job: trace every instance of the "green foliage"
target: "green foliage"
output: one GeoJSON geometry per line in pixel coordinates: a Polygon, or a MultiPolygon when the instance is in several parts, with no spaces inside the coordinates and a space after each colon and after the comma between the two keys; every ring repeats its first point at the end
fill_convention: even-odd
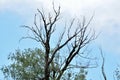
{"type": "Polygon", "coordinates": [[[81,68],[79,73],[77,74],[76,75],[74,80],[86,80],[87,71],[86,71],[82,68],[81,68]]]}
{"type": "MultiPolygon", "coordinates": [[[[26,49],[22,51],[18,49],[18,50],[15,51],[15,53],[13,53],[8,56],[8,60],[12,61],[10,62],[12,63],[7,66],[3,66],[2,69],[1,69],[5,77],[5,79],[9,79],[8,80],[11,78],[14,80],[35,80],[39,78],[43,78],[44,76],[44,70],[45,62],[44,53],[41,49],[35,48],[36,49],[32,49],[28,48],[30,49],[26,49]]],[[[82,68],[78,74],[77,72],[77,74],[71,71],[66,71],[63,75],[61,79],[62,80],[87,80],[84,78],[86,78],[85,76],[87,75],[86,71],[83,69],[82,68]]],[[[56,80],[56,76],[58,76],[54,74],[54,72],[59,73],[60,67],[59,61],[60,57],[60,55],[58,54],[56,55],[55,56],[55,57],[50,66],[50,80],[56,80]]]]}
{"type": "Polygon", "coordinates": [[[69,72],[69,70],[66,72],[64,74],[61,79],[62,80],[88,80],[86,78],[87,74],[87,70],[83,69],[85,68],[80,68],[80,71],[78,72],[74,72],[74,70],[72,68],[69,72]]]}
{"type": "Polygon", "coordinates": [[[16,52],[14,53],[9,55],[8,59],[12,61],[12,62],[11,64],[7,66],[3,66],[1,70],[2,70],[2,71],[5,76],[5,78],[12,78],[16,80],[33,80],[40,77],[43,77],[44,71],[43,72],[44,68],[44,55],[42,50],[41,52],[41,50],[37,48],[33,50],[29,48],[30,49],[26,49],[23,51],[18,50],[20,49],[16,50],[16,52]]]}
{"type": "Polygon", "coordinates": [[[115,71],[115,80],[120,80],[120,67],[117,67],[115,71]]]}

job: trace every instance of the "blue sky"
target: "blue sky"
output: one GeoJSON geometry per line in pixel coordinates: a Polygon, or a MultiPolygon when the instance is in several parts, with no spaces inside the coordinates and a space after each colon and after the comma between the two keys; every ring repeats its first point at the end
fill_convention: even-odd
{"type": "MultiPolygon", "coordinates": [[[[113,80],[112,77],[113,70],[114,70],[117,64],[120,64],[119,60],[120,54],[120,10],[120,1],[118,0],[59,0],[54,0],[56,3],[56,5],[61,5],[63,16],[69,15],[69,16],[73,17],[77,17],[86,16],[87,19],[89,19],[93,13],[95,14],[90,26],[94,28],[97,33],[101,32],[101,33],[94,43],[95,47],[101,46],[105,55],[106,60],[105,67],[107,75],[109,79],[107,80],[113,80]]],[[[31,40],[23,40],[23,41],[19,43],[19,39],[26,34],[25,30],[19,26],[23,25],[32,25],[33,23],[34,14],[38,11],[35,9],[40,8],[38,9],[44,8],[48,11],[51,11],[51,1],[53,0],[33,0],[35,1],[29,0],[0,0],[0,45],[1,43],[0,50],[0,67],[3,65],[8,64],[7,57],[10,52],[13,52],[18,48],[22,49],[31,47],[32,48],[39,46],[36,42],[34,42],[31,40]]],[[[91,73],[89,76],[90,77],[93,79],[94,79],[92,74],[96,73],[95,76],[100,76],[102,77],[102,75],[97,74],[99,69],[99,66],[98,68],[90,70],[91,73]]],[[[3,77],[4,76],[0,75],[0,79],[3,79],[3,77]]],[[[97,79],[95,80],[102,80],[99,78],[95,77],[97,79]]],[[[96,53],[96,51],[93,52],[96,53]]],[[[98,62],[100,60],[99,58],[98,62]]]]}

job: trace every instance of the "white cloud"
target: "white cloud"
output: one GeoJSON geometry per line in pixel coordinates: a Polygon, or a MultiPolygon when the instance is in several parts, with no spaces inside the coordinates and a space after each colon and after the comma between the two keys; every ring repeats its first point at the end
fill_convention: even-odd
{"type": "MultiPolygon", "coordinates": [[[[53,0],[33,0],[35,1],[29,0],[11,0],[13,1],[9,0],[0,0],[0,10],[4,10],[7,9],[12,10],[19,11],[19,9],[25,11],[23,10],[29,9],[27,10],[32,9],[32,10],[38,8],[45,7],[49,9],[52,9],[50,7],[53,0]]],[[[100,0],[59,0],[61,1],[57,0],[54,0],[56,5],[57,2],[58,6],[60,4],[61,5],[63,10],[65,10],[69,11],[69,13],[73,15],[74,14],[78,13],[79,12],[80,13],[82,9],[83,11],[86,7],[90,7],[89,8],[93,6],[93,4],[97,6],[99,3],[100,5],[100,0]]]]}
{"type": "MultiPolygon", "coordinates": [[[[120,34],[119,30],[120,28],[120,14],[120,1],[118,0],[54,0],[57,6],[58,5],[60,4],[63,12],[71,16],[76,16],[78,17],[83,15],[88,17],[86,18],[90,18],[90,16],[92,16],[95,10],[95,15],[93,20],[92,22],[92,26],[94,26],[97,32],[98,31],[102,31],[103,33],[102,32],[103,38],[104,36],[106,40],[110,38],[107,37],[113,37],[117,35],[115,34],[120,34]],[[117,26],[117,30],[116,28],[117,26]]],[[[31,15],[31,16],[33,20],[33,16],[35,12],[36,14],[36,9],[39,8],[41,9],[42,7],[46,9],[44,10],[51,10],[51,4],[53,0],[22,0],[0,0],[0,11],[4,11],[7,10],[12,11],[23,16],[31,15]]],[[[103,46],[106,45],[110,45],[106,42],[108,41],[103,40],[103,46]]],[[[113,38],[115,39],[120,39],[119,35],[118,38],[113,38]]],[[[99,43],[101,43],[100,40],[99,43]]],[[[115,46],[114,44],[113,46],[115,46]]],[[[119,45],[118,47],[120,47],[119,45]]]]}

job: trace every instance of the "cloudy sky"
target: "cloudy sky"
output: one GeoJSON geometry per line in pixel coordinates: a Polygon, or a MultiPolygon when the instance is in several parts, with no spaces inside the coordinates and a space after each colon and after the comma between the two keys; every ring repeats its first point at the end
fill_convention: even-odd
{"type": "MultiPolygon", "coordinates": [[[[86,19],[89,19],[94,13],[94,17],[91,23],[91,26],[95,29],[96,33],[100,33],[100,34],[96,41],[95,40],[96,47],[101,46],[105,54],[106,60],[106,72],[109,77],[108,76],[109,79],[107,80],[111,80],[113,71],[118,63],[119,64],[120,64],[119,60],[120,54],[120,13],[120,1],[118,0],[54,0],[56,6],[60,5],[62,10],[62,15],[64,16],[68,15],[72,17],[77,17],[86,16],[86,19]]],[[[36,44],[38,43],[33,42],[30,40],[25,40],[19,43],[19,40],[25,33],[24,29],[20,28],[20,26],[25,24],[28,25],[32,25],[33,23],[34,14],[37,12],[36,8],[43,9],[43,8],[47,11],[51,11],[51,6],[52,0],[9,0],[0,0],[0,45],[1,43],[0,50],[0,67],[8,63],[7,59],[7,55],[11,52],[13,52],[18,48],[22,49],[31,47],[32,48],[40,45],[36,44]]],[[[0,76],[0,80],[2,80],[4,76],[0,76]]],[[[91,76],[91,78],[93,77],[95,76],[91,76]]]]}

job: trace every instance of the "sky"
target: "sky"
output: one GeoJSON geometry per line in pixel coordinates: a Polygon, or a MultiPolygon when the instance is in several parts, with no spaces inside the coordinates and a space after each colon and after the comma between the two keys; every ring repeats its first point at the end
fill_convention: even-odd
{"type": "MultiPolygon", "coordinates": [[[[106,59],[105,64],[105,70],[108,77],[108,80],[113,80],[112,74],[115,69],[117,64],[120,64],[119,60],[120,54],[120,14],[120,1],[118,0],[54,0],[56,6],[60,5],[61,7],[62,12],[62,16],[66,16],[67,17],[66,20],[67,20],[69,16],[74,17],[78,17],[82,18],[82,16],[85,16],[88,21],[93,14],[94,16],[90,26],[95,29],[96,33],[100,33],[100,34],[96,40],[94,42],[94,47],[98,47],[101,46],[104,53],[106,59]]],[[[1,43],[0,50],[0,67],[2,67],[4,65],[9,63],[9,60],[8,62],[7,57],[10,52],[14,52],[16,48],[17,49],[19,48],[21,49],[38,47],[39,46],[38,43],[31,40],[24,40],[20,42],[19,41],[20,38],[26,34],[26,30],[25,30],[19,26],[26,25],[33,25],[34,14],[37,12],[37,9],[44,9],[46,13],[46,11],[51,11],[52,0],[7,0],[0,0],[0,45],[1,43]]],[[[98,80],[102,78],[101,74],[96,74],[99,72],[97,72],[99,68],[95,69],[90,70],[91,74],[88,75],[90,78],[98,80]],[[94,74],[95,74],[95,76],[91,75],[94,74]],[[99,77],[94,77],[97,76],[99,77]]],[[[0,80],[3,80],[3,74],[2,76],[0,71],[0,80]]],[[[99,52],[100,51],[96,52],[99,53],[99,52]]]]}

